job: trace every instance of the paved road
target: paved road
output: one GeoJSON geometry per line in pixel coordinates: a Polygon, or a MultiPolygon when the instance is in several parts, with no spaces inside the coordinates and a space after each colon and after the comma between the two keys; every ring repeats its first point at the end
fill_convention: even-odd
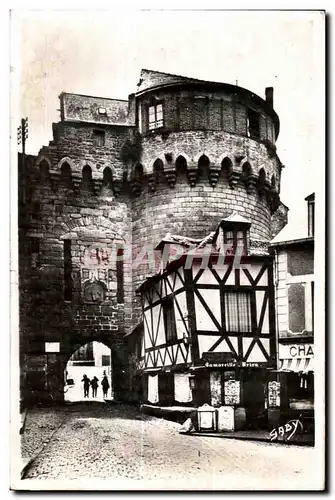
{"type": "Polygon", "coordinates": [[[314,448],[310,448],[206,437],[179,435],[179,424],[140,414],[135,408],[120,407],[107,404],[81,405],[70,407],[63,422],[52,438],[30,467],[23,482],[27,486],[38,483],[43,488],[41,480],[49,480],[51,488],[80,488],[175,489],[320,489],[315,483],[316,452],[314,448]]]}

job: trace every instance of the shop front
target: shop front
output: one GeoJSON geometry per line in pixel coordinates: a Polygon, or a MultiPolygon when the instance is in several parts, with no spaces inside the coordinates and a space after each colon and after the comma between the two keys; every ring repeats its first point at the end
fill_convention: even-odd
{"type": "Polygon", "coordinates": [[[208,404],[217,409],[219,414],[225,410],[232,409],[234,418],[234,430],[250,429],[268,429],[268,384],[271,371],[260,363],[237,362],[229,353],[210,353],[203,353],[204,367],[199,366],[194,370],[195,386],[195,399],[197,406],[208,404]]]}
{"type": "Polygon", "coordinates": [[[296,418],[303,422],[305,431],[314,429],[314,343],[285,344],[279,343],[279,368],[278,372],[281,382],[281,420],[296,418]]]}

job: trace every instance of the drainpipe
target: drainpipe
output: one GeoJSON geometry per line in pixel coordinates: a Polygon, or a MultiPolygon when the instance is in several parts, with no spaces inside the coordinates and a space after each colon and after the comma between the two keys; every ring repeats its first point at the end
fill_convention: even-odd
{"type": "Polygon", "coordinates": [[[279,365],[279,330],[278,309],[278,291],[277,287],[279,282],[278,258],[278,252],[276,248],[274,248],[275,259],[274,260],[274,264],[275,286],[275,307],[276,315],[275,313],[276,321],[276,362],[277,368],[279,365]]]}

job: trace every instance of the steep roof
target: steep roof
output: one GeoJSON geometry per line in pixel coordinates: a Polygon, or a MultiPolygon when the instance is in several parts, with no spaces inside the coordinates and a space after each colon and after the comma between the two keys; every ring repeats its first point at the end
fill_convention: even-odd
{"type": "Polygon", "coordinates": [[[142,69],[140,75],[140,79],[137,85],[137,94],[150,88],[154,88],[163,85],[168,85],[182,83],[208,83],[206,81],[167,73],[145,69],[142,69]]]}

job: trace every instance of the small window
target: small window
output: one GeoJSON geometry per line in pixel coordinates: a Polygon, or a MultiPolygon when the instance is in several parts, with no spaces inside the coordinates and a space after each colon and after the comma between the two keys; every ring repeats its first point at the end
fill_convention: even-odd
{"type": "Polygon", "coordinates": [[[152,130],[163,127],[163,106],[161,103],[155,105],[149,106],[148,114],[149,118],[149,130],[152,130]]]}
{"type": "Polygon", "coordinates": [[[100,147],[105,145],[105,132],[101,130],[93,130],[93,141],[94,145],[100,147]]]}
{"type": "Polygon", "coordinates": [[[72,299],[72,278],[71,274],[72,270],[71,251],[71,240],[64,240],[63,246],[64,258],[64,300],[69,301],[73,300],[72,299]]]}
{"type": "Polygon", "coordinates": [[[32,222],[34,222],[38,221],[40,217],[40,213],[41,209],[40,202],[33,202],[31,206],[31,218],[32,222]]]}
{"type": "Polygon", "coordinates": [[[30,238],[30,245],[31,263],[31,267],[36,268],[39,266],[40,260],[40,242],[39,238],[30,238]]]}
{"type": "Polygon", "coordinates": [[[176,324],[175,317],[173,299],[165,299],[162,303],[163,311],[164,325],[165,329],[166,341],[168,343],[172,343],[177,340],[176,324]]]}
{"type": "Polygon", "coordinates": [[[252,332],[251,315],[251,296],[250,292],[227,292],[224,294],[225,310],[225,314],[226,332],[234,332],[238,333],[243,332],[252,332]]]}
{"type": "Polygon", "coordinates": [[[107,111],[106,108],[102,107],[99,107],[98,110],[98,114],[103,115],[107,115],[107,111]]]}
{"type": "Polygon", "coordinates": [[[240,255],[247,255],[247,232],[244,230],[239,230],[233,229],[235,230],[225,230],[224,233],[225,255],[230,256],[235,255],[237,248],[241,248],[240,255]]]}
{"type": "Polygon", "coordinates": [[[260,114],[252,109],[248,109],[248,118],[247,120],[248,124],[248,128],[247,132],[249,137],[256,138],[260,138],[260,114]]]}
{"type": "Polygon", "coordinates": [[[123,246],[119,245],[117,245],[117,256],[118,258],[116,264],[117,287],[117,302],[120,303],[124,303],[124,250],[123,246]]]}
{"type": "Polygon", "coordinates": [[[305,301],[305,284],[301,283],[295,283],[289,285],[288,290],[288,302],[289,324],[289,330],[293,333],[303,333],[306,327],[305,324],[305,310],[306,306],[305,301]]]}

